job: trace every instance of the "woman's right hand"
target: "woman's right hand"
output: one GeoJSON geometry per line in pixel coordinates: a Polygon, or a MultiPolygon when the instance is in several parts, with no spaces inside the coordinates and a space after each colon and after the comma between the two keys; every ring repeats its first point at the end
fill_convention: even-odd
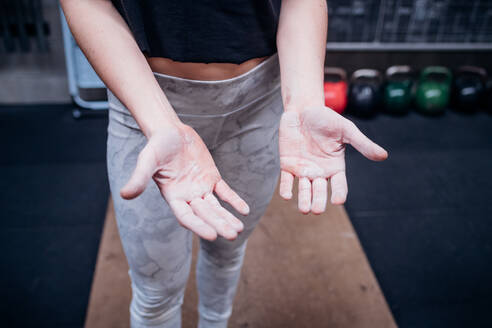
{"type": "Polygon", "coordinates": [[[249,213],[248,205],[222,180],[210,154],[203,142],[193,129],[181,123],[158,83],[145,57],[139,48],[128,26],[111,1],[92,1],[60,0],[62,7],[74,37],[98,75],[119,100],[129,109],[142,131],[148,138],[148,142],[139,156],[135,170],[132,176],[120,193],[124,199],[133,199],[144,191],[149,181],[153,178],[181,224],[204,238],[212,240],[220,235],[233,240],[243,228],[242,223],[219,204],[213,193],[214,192],[223,200],[229,203],[240,213],[245,215],[249,213]]]}
{"type": "Polygon", "coordinates": [[[130,179],[120,192],[121,197],[125,199],[133,199],[143,192],[151,178],[155,181],[162,195],[167,201],[181,225],[208,240],[215,240],[218,234],[231,241],[236,238],[238,233],[243,230],[243,223],[220,204],[213,192],[224,201],[228,203],[240,213],[246,216],[249,212],[249,206],[222,179],[206,146],[198,134],[189,126],[181,124],[176,128],[165,129],[150,136],[146,145],[138,156],[136,167],[130,179]]]}

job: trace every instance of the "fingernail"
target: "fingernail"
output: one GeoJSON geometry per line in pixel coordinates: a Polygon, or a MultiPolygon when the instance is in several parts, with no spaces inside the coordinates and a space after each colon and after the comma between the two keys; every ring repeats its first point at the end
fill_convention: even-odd
{"type": "Polygon", "coordinates": [[[230,239],[233,239],[237,237],[237,232],[234,230],[230,228],[229,227],[226,231],[230,239]]]}
{"type": "Polygon", "coordinates": [[[244,226],[242,222],[238,222],[236,225],[237,230],[242,231],[244,228],[244,226]]]}
{"type": "Polygon", "coordinates": [[[300,212],[306,215],[309,214],[310,210],[310,208],[303,208],[299,207],[300,212]]]}
{"type": "Polygon", "coordinates": [[[337,193],[333,195],[332,199],[332,203],[339,205],[339,204],[343,204],[344,200],[343,199],[343,195],[339,193],[337,193]]]}
{"type": "Polygon", "coordinates": [[[292,193],[282,193],[281,196],[283,198],[287,200],[287,199],[291,199],[292,197],[292,193]]]}

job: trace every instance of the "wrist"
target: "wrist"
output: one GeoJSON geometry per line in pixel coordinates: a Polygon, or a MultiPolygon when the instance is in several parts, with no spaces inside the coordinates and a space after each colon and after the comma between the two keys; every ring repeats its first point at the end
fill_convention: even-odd
{"type": "Polygon", "coordinates": [[[325,107],[324,101],[319,101],[312,99],[305,99],[304,101],[290,102],[284,102],[284,111],[287,112],[296,112],[300,113],[306,110],[307,109],[319,108],[321,109],[325,107]]]}
{"type": "Polygon", "coordinates": [[[322,88],[311,88],[310,90],[306,90],[306,88],[302,88],[282,87],[282,96],[284,111],[287,112],[293,111],[297,112],[301,112],[308,108],[323,108],[325,104],[324,103],[324,93],[322,88]]]}
{"type": "Polygon", "coordinates": [[[162,117],[164,118],[160,118],[151,120],[142,126],[142,131],[147,138],[148,139],[157,134],[163,131],[178,131],[182,130],[183,123],[179,120],[175,121],[171,120],[168,118],[162,117]]]}
{"type": "Polygon", "coordinates": [[[166,100],[159,99],[160,101],[156,102],[152,105],[149,104],[144,118],[140,125],[145,136],[148,138],[165,130],[167,131],[174,130],[178,131],[182,129],[183,124],[168,101],[166,100]]]}

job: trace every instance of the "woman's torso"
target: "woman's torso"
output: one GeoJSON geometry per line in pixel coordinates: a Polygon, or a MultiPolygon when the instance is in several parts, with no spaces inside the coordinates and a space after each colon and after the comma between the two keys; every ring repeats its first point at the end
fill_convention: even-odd
{"type": "Polygon", "coordinates": [[[262,57],[254,58],[240,64],[228,63],[204,63],[182,62],[173,61],[172,59],[160,57],[147,57],[147,60],[153,72],[174,76],[187,79],[198,80],[208,80],[208,81],[229,79],[244,74],[259,64],[269,56],[262,57]]]}
{"type": "Polygon", "coordinates": [[[169,75],[198,80],[215,80],[231,78],[245,73],[276,52],[276,33],[281,0],[111,0],[127,23],[141,50],[145,55],[153,71],[169,75]]]}

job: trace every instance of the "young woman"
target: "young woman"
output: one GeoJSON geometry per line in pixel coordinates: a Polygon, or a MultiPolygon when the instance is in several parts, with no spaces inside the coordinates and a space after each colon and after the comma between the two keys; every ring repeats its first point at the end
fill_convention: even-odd
{"type": "Polygon", "coordinates": [[[192,232],[201,237],[197,273],[199,297],[199,327],[227,327],[248,237],[260,219],[270,201],[280,176],[280,196],[291,200],[294,177],[299,179],[298,207],[301,212],[319,214],[326,209],[328,179],[332,188],[331,203],[343,204],[347,194],[343,145],[349,143],[371,160],[384,160],[387,152],[369,140],[351,122],[324,106],[323,79],[327,25],[327,6],[325,0],[62,0],[62,6],[75,39],[108,88],[109,114],[107,161],[109,178],[121,239],[130,267],[133,296],[130,309],[132,327],[179,327],[181,323],[181,305],[190,267],[192,232]]]}

